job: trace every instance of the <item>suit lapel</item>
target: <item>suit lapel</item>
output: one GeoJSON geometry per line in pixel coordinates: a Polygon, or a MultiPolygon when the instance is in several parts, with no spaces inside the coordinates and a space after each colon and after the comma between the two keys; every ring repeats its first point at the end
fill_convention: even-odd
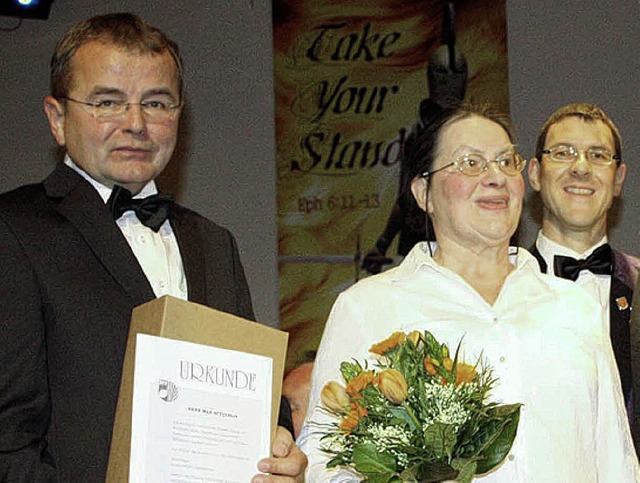
{"type": "Polygon", "coordinates": [[[93,252],[98,260],[121,286],[132,301],[134,307],[154,298],[153,291],[131,249],[106,208],[103,201],[95,189],[79,175],[65,165],[59,165],[57,169],[45,180],[44,184],[48,197],[59,198],[56,210],[74,226],[93,252]]]}
{"type": "Polygon", "coordinates": [[[630,306],[633,295],[633,288],[625,283],[628,276],[629,267],[626,264],[624,258],[614,250],[613,265],[610,293],[610,310],[609,314],[610,322],[610,335],[620,374],[625,400],[628,404],[631,382],[630,326],[629,328],[630,312],[630,306]]]}
{"type": "Polygon", "coordinates": [[[536,245],[534,243],[529,250],[532,255],[536,258],[540,266],[541,272],[546,273],[547,273],[547,264],[546,262],[538,250],[536,245]]]}

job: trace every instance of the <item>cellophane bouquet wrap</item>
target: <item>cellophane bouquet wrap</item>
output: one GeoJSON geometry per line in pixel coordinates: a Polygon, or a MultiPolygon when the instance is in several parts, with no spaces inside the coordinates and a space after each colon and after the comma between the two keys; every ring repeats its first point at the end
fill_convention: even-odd
{"type": "Polygon", "coordinates": [[[517,431],[521,404],[499,404],[489,401],[490,391],[495,382],[491,369],[481,355],[473,365],[458,360],[462,340],[452,358],[447,344],[439,343],[429,331],[414,331],[407,335],[401,332],[394,333],[387,339],[371,347],[370,351],[378,356],[378,363],[372,368],[355,360],[342,362],[340,368],[345,384],[330,380],[324,387],[321,394],[323,409],[335,417],[335,422],[317,425],[322,434],[321,449],[331,457],[326,467],[350,467],[370,482],[432,482],[455,480],[462,483],[472,481],[474,475],[488,472],[501,463],[509,452],[517,431]]]}

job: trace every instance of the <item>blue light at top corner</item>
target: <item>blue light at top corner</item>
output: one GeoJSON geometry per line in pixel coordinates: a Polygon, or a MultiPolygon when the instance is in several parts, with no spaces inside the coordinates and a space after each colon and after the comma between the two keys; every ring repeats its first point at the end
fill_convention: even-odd
{"type": "Polygon", "coordinates": [[[22,6],[28,7],[37,4],[37,0],[18,0],[18,3],[22,6]]]}

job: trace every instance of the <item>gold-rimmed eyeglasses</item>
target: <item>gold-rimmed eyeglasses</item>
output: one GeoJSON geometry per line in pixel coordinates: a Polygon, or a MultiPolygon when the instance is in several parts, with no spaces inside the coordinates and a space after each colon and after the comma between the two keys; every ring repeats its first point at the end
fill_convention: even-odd
{"type": "Polygon", "coordinates": [[[581,152],[585,154],[585,157],[588,162],[595,165],[606,166],[611,165],[614,161],[619,162],[620,157],[605,148],[597,147],[593,147],[583,150],[578,150],[575,146],[568,144],[560,144],[552,147],[548,149],[542,150],[542,154],[548,154],[551,160],[560,163],[572,164],[579,159],[581,152]]]}
{"type": "Polygon", "coordinates": [[[481,155],[477,154],[466,154],[440,168],[430,171],[424,171],[421,175],[424,179],[438,172],[449,168],[454,167],[461,173],[468,176],[478,176],[487,171],[489,167],[489,163],[496,163],[500,170],[506,175],[513,176],[522,172],[526,164],[526,160],[516,153],[508,153],[500,156],[494,160],[488,160],[481,155]]]}
{"type": "Polygon", "coordinates": [[[70,101],[85,106],[86,110],[100,123],[113,122],[121,121],[125,117],[126,113],[130,106],[140,106],[141,111],[145,118],[148,122],[161,124],[173,121],[182,104],[180,103],[172,103],[162,100],[153,99],[135,103],[110,99],[106,99],[93,102],[77,100],[69,97],[62,97],[58,99],[64,101],[70,101]]]}

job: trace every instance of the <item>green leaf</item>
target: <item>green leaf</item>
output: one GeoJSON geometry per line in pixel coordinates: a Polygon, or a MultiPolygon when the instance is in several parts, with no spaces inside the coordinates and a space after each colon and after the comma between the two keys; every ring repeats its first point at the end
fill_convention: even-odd
{"type": "Polygon", "coordinates": [[[430,425],[424,432],[425,446],[429,451],[433,453],[436,458],[440,458],[451,455],[457,439],[453,426],[437,422],[430,425]]]}
{"type": "Polygon", "coordinates": [[[427,354],[434,358],[438,359],[438,361],[442,361],[442,354],[443,350],[440,344],[437,340],[429,331],[425,331],[424,334],[425,338],[425,342],[427,354]]]}
{"type": "Polygon", "coordinates": [[[476,472],[480,474],[488,472],[504,460],[511,448],[516,435],[519,421],[521,404],[513,404],[511,405],[505,405],[494,408],[491,415],[506,419],[506,423],[499,432],[485,448],[481,452],[482,459],[478,461],[476,472]]]}
{"type": "Polygon", "coordinates": [[[469,459],[457,458],[452,461],[451,466],[458,471],[458,475],[456,477],[456,483],[471,483],[475,474],[476,474],[477,462],[473,459],[469,459]]]}
{"type": "Polygon", "coordinates": [[[422,462],[407,470],[400,475],[404,479],[405,472],[408,477],[414,479],[408,479],[405,481],[417,481],[423,483],[431,483],[440,482],[444,480],[448,480],[457,479],[458,471],[446,463],[438,461],[432,462],[422,462]]]}
{"type": "Polygon", "coordinates": [[[362,367],[357,361],[354,363],[343,361],[340,366],[340,371],[342,375],[346,382],[349,382],[352,378],[356,376],[362,371],[362,367]]]}
{"type": "Polygon", "coordinates": [[[327,462],[326,467],[328,469],[340,466],[347,464],[346,463],[341,456],[336,456],[327,462]]]}
{"type": "Polygon", "coordinates": [[[381,474],[375,473],[377,474],[363,474],[363,476],[366,476],[366,481],[370,483],[389,483],[395,481],[400,481],[394,478],[396,473],[387,473],[381,474]]]}
{"type": "Polygon", "coordinates": [[[422,480],[419,477],[419,473],[422,463],[419,463],[407,468],[400,473],[399,477],[403,483],[418,483],[422,480]]]}
{"type": "Polygon", "coordinates": [[[374,444],[370,443],[363,443],[355,446],[353,453],[353,461],[357,470],[361,473],[367,475],[379,473],[383,474],[387,473],[392,475],[396,474],[397,469],[395,459],[391,454],[378,452],[374,444]]]}
{"type": "Polygon", "coordinates": [[[406,422],[409,426],[412,431],[418,429],[414,421],[408,413],[404,406],[389,406],[386,410],[394,417],[406,422]]]}
{"type": "Polygon", "coordinates": [[[503,418],[510,417],[516,415],[519,417],[520,411],[522,404],[510,404],[506,405],[496,405],[490,408],[488,412],[489,416],[503,418]]]}

